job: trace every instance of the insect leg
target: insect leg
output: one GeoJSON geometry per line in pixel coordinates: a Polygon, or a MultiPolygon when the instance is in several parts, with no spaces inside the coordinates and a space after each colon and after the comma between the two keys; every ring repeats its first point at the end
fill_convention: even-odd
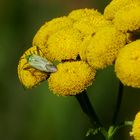
{"type": "Polygon", "coordinates": [[[37,46],[36,45],[37,55],[38,53],[40,57],[41,55],[40,51],[41,51],[39,47],[37,46]]]}
{"type": "Polygon", "coordinates": [[[40,47],[36,46],[37,50],[37,54],[38,52],[39,56],[43,56],[45,59],[45,55],[42,50],[44,48],[38,48],[40,47]]]}

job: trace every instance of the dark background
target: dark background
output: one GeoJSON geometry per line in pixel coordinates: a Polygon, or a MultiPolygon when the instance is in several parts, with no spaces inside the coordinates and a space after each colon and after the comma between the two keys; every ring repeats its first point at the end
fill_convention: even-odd
{"type": "MultiPolygon", "coordinates": [[[[17,74],[17,67],[19,58],[27,48],[31,47],[32,39],[39,28],[44,22],[53,18],[66,15],[74,9],[81,8],[96,8],[102,12],[104,8],[109,2],[109,0],[60,0],[0,0],[0,140],[91,140],[95,139],[99,140],[101,138],[90,136],[85,138],[85,134],[91,126],[86,116],[82,111],[75,97],[59,97],[52,94],[48,89],[47,82],[42,83],[40,86],[30,90],[24,90],[19,81],[17,74]]],[[[88,95],[103,124],[107,127],[109,127],[115,106],[118,86],[118,81],[115,75],[113,66],[111,66],[106,69],[98,72],[94,84],[88,88],[88,95]]],[[[133,120],[136,112],[140,110],[140,89],[125,88],[123,98],[121,109],[118,120],[118,122],[125,120],[133,120]]],[[[121,129],[115,139],[130,140],[129,133],[130,129],[124,128],[126,129],[121,129]]]]}

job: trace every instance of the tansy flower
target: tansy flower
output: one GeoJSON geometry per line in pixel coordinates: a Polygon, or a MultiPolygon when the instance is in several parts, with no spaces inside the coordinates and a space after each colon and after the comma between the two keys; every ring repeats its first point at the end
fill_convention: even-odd
{"type": "Polygon", "coordinates": [[[130,135],[133,135],[135,140],[140,140],[140,112],[138,112],[135,117],[135,119],[133,124],[132,133],[131,131],[130,135]]]}
{"type": "MultiPolygon", "coordinates": [[[[104,14],[105,18],[110,20],[114,19],[115,14],[121,9],[128,5],[132,4],[133,3],[139,2],[139,0],[112,0],[106,7],[104,11],[104,14]]],[[[121,22],[120,24],[122,24],[121,22]]]]}
{"type": "Polygon", "coordinates": [[[97,69],[102,69],[109,65],[111,65],[114,61],[118,53],[119,49],[125,45],[126,41],[126,35],[121,32],[117,30],[112,26],[108,26],[100,28],[92,38],[88,46],[87,45],[85,52],[86,52],[85,56],[86,54],[87,63],[88,61],[89,65],[97,69]]]}
{"type": "Polygon", "coordinates": [[[77,29],[83,33],[83,34],[88,35],[95,33],[98,27],[106,26],[111,24],[111,21],[106,20],[104,17],[105,16],[99,15],[101,16],[88,16],[84,18],[81,18],[83,19],[77,21],[77,22],[74,23],[73,27],[77,29]]]}
{"type": "Polygon", "coordinates": [[[97,10],[93,9],[89,9],[85,8],[86,9],[81,9],[73,10],[73,11],[69,13],[68,17],[74,20],[75,21],[85,18],[91,16],[101,16],[101,12],[100,14],[97,10]]]}
{"type": "Polygon", "coordinates": [[[130,31],[134,31],[138,29],[140,29],[140,3],[139,5],[137,4],[133,4],[128,6],[127,6],[116,13],[114,21],[114,25],[115,25],[117,29],[125,32],[130,31]]]}
{"type": "Polygon", "coordinates": [[[44,72],[42,72],[30,66],[28,62],[27,61],[27,57],[32,54],[42,55],[40,56],[44,57],[46,56],[44,56],[45,52],[44,48],[43,50],[38,50],[39,52],[39,54],[38,54],[36,46],[32,46],[34,47],[29,48],[21,57],[19,61],[18,70],[18,75],[21,82],[26,88],[31,88],[37,85],[42,81],[46,80],[46,79],[48,76],[48,74],[44,72]],[[42,53],[43,51],[44,53],[42,53]]]}
{"type": "Polygon", "coordinates": [[[52,61],[54,60],[58,60],[58,61],[74,59],[74,61],[79,53],[80,48],[83,38],[82,32],[81,34],[77,29],[70,28],[66,28],[62,30],[61,30],[50,36],[49,40],[48,38],[47,47],[47,55],[48,59],[52,61]]]}
{"type": "Polygon", "coordinates": [[[78,94],[84,90],[90,85],[91,85],[93,78],[94,80],[95,74],[95,70],[90,67],[86,62],[80,61],[73,61],[71,62],[66,62],[58,64],[57,71],[56,73],[52,73],[48,80],[49,88],[56,94],[61,96],[65,96],[74,95],[78,94]]]}
{"type": "Polygon", "coordinates": [[[45,46],[46,48],[46,43],[49,37],[49,36],[58,31],[66,27],[71,27],[73,23],[73,19],[72,21],[71,19],[66,17],[65,15],[64,17],[62,17],[56,18],[52,20],[45,23],[38,31],[35,36],[33,40],[33,47],[34,45],[36,46],[43,47],[45,46]]]}
{"type": "Polygon", "coordinates": [[[120,79],[123,84],[129,86],[136,87],[140,88],[140,67],[139,69],[140,65],[140,40],[136,40],[138,41],[135,41],[127,45],[123,48],[120,51],[115,63],[115,69],[117,77],[120,79]]]}

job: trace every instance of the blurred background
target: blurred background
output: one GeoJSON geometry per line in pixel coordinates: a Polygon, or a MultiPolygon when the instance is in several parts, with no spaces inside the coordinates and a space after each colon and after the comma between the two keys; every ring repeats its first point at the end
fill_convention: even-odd
{"type": "MultiPolygon", "coordinates": [[[[103,140],[98,136],[92,136],[86,137],[85,135],[88,129],[92,127],[86,115],[82,111],[75,97],[58,97],[52,94],[48,89],[47,82],[43,82],[40,86],[30,90],[24,90],[19,81],[17,74],[17,67],[19,58],[25,50],[31,46],[32,39],[37,31],[44,22],[53,18],[66,15],[74,9],[83,8],[96,8],[100,11],[103,12],[104,7],[109,3],[109,0],[39,0],[0,0],[0,140],[71,140],[103,140]]],[[[88,95],[97,112],[97,113],[103,124],[107,127],[110,125],[111,120],[115,106],[118,86],[118,79],[117,81],[112,65],[106,69],[98,72],[96,80],[92,86],[88,88],[88,95]]],[[[121,109],[119,115],[118,122],[125,120],[133,120],[136,112],[140,110],[140,90],[125,87],[121,109]]],[[[132,140],[129,135],[130,128],[123,128],[118,135],[115,136],[115,139],[132,140]]]]}

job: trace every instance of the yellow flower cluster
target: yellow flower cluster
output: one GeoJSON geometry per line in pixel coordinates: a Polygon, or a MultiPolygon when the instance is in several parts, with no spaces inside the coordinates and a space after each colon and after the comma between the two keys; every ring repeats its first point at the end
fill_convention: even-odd
{"type": "Polygon", "coordinates": [[[19,78],[22,83],[25,87],[29,88],[33,87],[37,85],[42,81],[48,79],[50,89],[55,93],[59,95],[73,95],[77,94],[81,92],[90,85],[95,76],[95,70],[102,69],[110,65],[115,63],[115,69],[117,77],[126,85],[134,87],[140,87],[139,65],[140,47],[140,40],[134,42],[135,38],[134,32],[137,31],[137,34],[140,28],[140,4],[139,0],[112,0],[109,5],[105,8],[103,15],[95,9],[81,9],[75,10],[68,14],[67,16],[59,17],[45,23],[37,32],[34,38],[33,37],[32,47],[25,52],[20,59],[18,67],[18,72],[19,78]],[[33,55],[31,54],[36,54],[47,59],[52,62],[58,62],[57,68],[57,72],[51,73],[43,72],[30,65],[29,61],[26,56],[33,55]],[[40,48],[38,52],[36,48],[40,48]]]}
{"type": "MultiPolygon", "coordinates": [[[[116,75],[119,79],[124,85],[129,86],[136,88],[140,88],[140,0],[113,0],[105,7],[103,15],[95,9],[81,9],[75,10],[68,14],[67,16],[59,17],[45,23],[37,32],[33,39],[32,45],[33,47],[29,48],[21,57],[19,61],[18,68],[18,73],[19,79],[23,85],[27,88],[31,88],[36,86],[45,80],[48,80],[49,89],[55,94],[59,96],[69,96],[79,94],[90,86],[95,79],[96,70],[103,69],[110,65],[115,64],[115,69],[116,75]],[[27,59],[31,56],[37,56],[35,60],[39,62],[46,61],[43,63],[37,63],[38,67],[34,67],[36,63],[31,59],[27,59]],[[42,66],[43,64],[43,68],[55,68],[55,72],[54,70],[48,72],[41,71],[42,66]],[[52,63],[56,63],[57,62],[56,68],[52,63]]],[[[140,111],[136,116],[134,122],[131,134],[134,136],[135,140],[140,140],[140,111]]]]}
{"type": "Polygon", "coordinates": [[[94,20],[100,20],[96,23],[100,24],[100,21],[102,22],[103,17],[97,10],[93,9],[89,9],[85,8],[87,9],[80,9],[72,11],[68,16],[59,17],[45,23],[37,32],[34,38],[33,39],[33,44],[32,42],[33,47],[29,48],[22,56],[19,61],[18,70],[18,72],[19,78],[22,84],[27,88],[31,88],[37,85],[42,81],[48,79],[49,75],[50,76],[49,81],[50,88],[54,91],[59,95],[74,95],[79,93],[84,90],[87,86],[91,84],[91,82],[94,78],[95,74],[95,72],[94,68],[92,68],[85,62],[77,60],[81,47],[81,45],[86,35],[88,35],[92,33],[91,31],[89,34],[82,33],[77,27],[74,27],[76,23],[76,22],[80,22],[84,18],[89,17],[93,17],[91,18],[98,16],[94,20]],[[58,72],[54,73],[50,73],[39,71],[38,69],[30,65],[32,64],[28,61],[33,61],[26,58],[34,54],[43,57],[50,61],[58,61],[60,64],[58,64],[58,72]],[[71,70],[68,70],[74,73],[70,73],[69,77],[65,82],[66,75],[61,77],[63,71],[61,72],[63,68],[67,68],[71,70]],[[58,91],[55,89],[57,89],[55,80],[53,75],[55,75],[56,73],[56,78],[58,78],[59,87],[60,87],[58,91]],[[70,61],[71,63],[66,64],[68,63],[63,63],[63,61],[70,61]],[[60,83],[60,81],[63,81],[64,79],[65,83],[60,83]],[[68,88],[66,84],[70,85],[72,85],[68,88]],[[60,69],[62,64],[62,69],[59,70],[59,66],[60,67],[60,69]],[[36,48],[39,48],[39,52],[38,52],[36,48]],[[64,89],[66,91],[63,93],[64,89]],[[71,74],[73,77],[70,76],[71,74]],[[74,85],[74,87],[71,86],[74,85]],[[78,72],[77,74],[75,73],[78,72]]]}
{"type": "Polygon", "coordinates": [[[140,112],[138,112],[135,117],[135,119],[133,125],[132,132],[129,134],[135,137],[133,138],[136,140],[140,140],[140,112]]]}
{"type": "Polygon", "coordinates": [[[61,63],[57,66],[58,70],[56,73],[52,73],[48,80],[49,86],[49,87],[55,94],[63,96],[74,95],[75,95],[83,91],[87,86],[91,85],[93,78],[94,80],[95,74],[95,70],[90,67],[86,62],[80,61],[71,62],[67,62],[61,63]]]}
{"type": "Polygon", "coordinates": [[[119,54],[115,63],[115,69],[117,76],[121,81],[124,85],[135,87],[139,87],[140,89],[140,40],[136,40],[138,41],[135,41],[127,45],[123,48],[120,50],[119,54]]]}

